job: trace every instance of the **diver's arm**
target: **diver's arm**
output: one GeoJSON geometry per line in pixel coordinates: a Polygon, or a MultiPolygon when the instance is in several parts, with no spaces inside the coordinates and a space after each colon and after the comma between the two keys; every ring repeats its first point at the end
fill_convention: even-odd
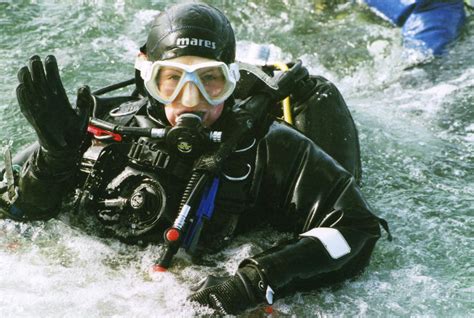
{"type": "Polygon", "coordinates": [[[258,146],[253,188],[256,192],[252,195],[260,200],[256,207],[259,215],[251,214],[252,220],[245,221],[255,223],[260,221],[272,224],[280,230],[295,232],[297,238],[282,243],[242,262],[236,274],[230,278],[218,280],[212,277],[202,282],[199,291],[191,296],[191,300],[210,306],[222,313],[236,314],[257,304],[266,302],[271,303],[274,297],[282,297],[287,291],[308,288],[314,288],[334,283],[355,275],[367,264],[375,243],[380,236],[379,219],[371,213],[352,176],[313,143],[295,131],[282,125],[273,124],[264,140],[260,141],[258,146]]]}
{"type": "MultiPolygon", "coordinates": [[[[299,237],[282,243],[262,253],[248,259],[242,263],[241,268],[250,265],[254,266],[263,273],[267,284],[278,294],[283,294],[291,290],[315,288],[336,283],[360,273],[368,263],[374,246],[380,236],[379,221],[363,204],[358,204],[357,199],[360,195],[353,179],[349,179],[346,183],[340,184],[344,189],[337,184],[334,194],[338,196],[339,206],[327,206],[325,211],[327,219],[324,224],[299,232],[299,237]]],[[[315,206],[324,206],[326,202],[316,202],[314,208],[319,209],[315,206]]]]}
{"type": "Polygon", "coordinates": [[[266,144],[260,152],[265,154],[265,166],[261,169],[263,198],[272,205],[268,207],[267,218],[280,228],[286,230],[292,229],[298,237],[280,244],[260,254],[245,260],[240,267],[244,268],[248,266],[255,268],[260,272],[266,286],[270,286],[277,297],[290,290],[305,288],[313,288],[337,282],[359,273],[368,263],[373,247],[380,236],[379,219],[371,213],[352,176],[348,173],[330,157],[313,144],[286,132],[276,130],[268,139],[266,144]],[[285,150],[279,140],[285,140],[288,145],[285,150]]]}
{"type": "Polygon", "coordinates": [[[58,212],[64,194],[68,192],[75,183],[76,166],[77,156],[75,152],[47,153],[44,149],[39,148],[32,154],[22,168],[16,181],[17,198],[13,201],[8,200],[5,193],[3,193],[0,205],[7,217],[18,220],[28,220],[47,219],[55,216],[58,212]]]}

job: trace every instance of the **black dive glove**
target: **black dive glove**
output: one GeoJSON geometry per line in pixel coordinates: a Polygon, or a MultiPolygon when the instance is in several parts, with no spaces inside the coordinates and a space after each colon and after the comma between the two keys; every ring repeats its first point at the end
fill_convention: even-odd
{"type": "Polygon", "coordinates": [[[262,93],[267,94],[276,102],[280,101],[289,96],[298,96],[304,93],[303,89],[306,89],[306,84],[310,79],[308,70],[302,65],[302,61],[298,60],[288,71],[279,73],[275,76],[266,84],[262,90],[262,93]]]}
{"type": "MultiPolygon", "coordinates": [[[[218,278],[213,276],[209,276],[195,287],[196,292],[188,298],[191,301],[198,302],[199,304],[208,306],[214,309],[223,315],[230,314],[237,314],[258,304],[266,301],[267,286],[263,276],[259,270],[253,266],[245,266],[237,271],[235,275],[231,277],[218,278]]],[[[270,302],[274,301],[271,298],[270,302]]]]}
{"type": "Polygon", "coordinates": [[[41,59],[37,56],[32,56],[29,61],[29,65],[21,68],[18,73],[18,78],[20,83],[17,87],[16,92],[21,111],[37,133],[41,147],[51,155],[77,151],[84,140],[90,110],[94,103],[88,87],[84,87],[79,90],[77,103],[78,113],[72,108],[62,84],[56,60],[54,56],[47,56],[44,63],[44,68],[41,59]]]}

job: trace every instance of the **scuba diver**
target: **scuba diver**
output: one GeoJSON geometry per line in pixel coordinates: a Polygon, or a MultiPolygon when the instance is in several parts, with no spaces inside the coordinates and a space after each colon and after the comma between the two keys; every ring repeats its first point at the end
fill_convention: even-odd
{"type": "Polygon", "coordinates": [[[4,182],[0,184],[1,207],[5,216],[19,221],[46,220],[58,215],[62,203],[71,200],[77,212],[94,216],[102,229],[123,241],[131,243],[165,243],[165,250],[153,268],[160,272],[172,265],[173,257],[180,247],[197,256],[220,250],[235,236],[258,229],[260,225],[271,225],[275,230],[292,233],[293,237],[242,261],[234,275],[227,277],[208,277],[202,280],[190,296],[190,300],[212,308],[222,314],[235,314],[263,303],[270,304],[289,293],[335,284],[360,273],[368,263],[376,242],[381,235],[380,225],[387,229],[386,222],[372,213],[357,184],[361,172],[357,132],[344,100],[335,86],[322,77],[310,75],[300,62],[293,63],[287,72],[235,62],[235,36],[230,23],[222,12],[207,4],[193,2],[173,6],[162,12],[153,22],[146,42],[136,60],[135,88],[131,96],[101,97],[105,89],[93,93],[87,85],[78,90],[76,110],[71,105],[62,85],[55,57],[49,56],[43,61],[36,55],[18,73],[17,97],[21,111],[38,134],[38,142],[12,159],[7,149],[5,156],[4,182]],[[276,117],[282,114],[277,102],[291,96],[294,125],[289,125],[276,117]]]}

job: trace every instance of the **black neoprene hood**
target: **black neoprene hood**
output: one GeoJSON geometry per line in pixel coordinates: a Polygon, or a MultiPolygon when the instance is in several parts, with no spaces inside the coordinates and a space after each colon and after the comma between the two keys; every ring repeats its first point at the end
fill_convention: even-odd
{"type": "Polygon", "coordinates": [[[207,4],[193,2],[173,6],[161,13],[154,21],[148,36],[146,47],[146,53],[149,61],[165,60],[187,55],[199,56],[224,62],[229,64],[235,61],[235,38],[233,30],[229,21],[221,11],[207,4]]]}

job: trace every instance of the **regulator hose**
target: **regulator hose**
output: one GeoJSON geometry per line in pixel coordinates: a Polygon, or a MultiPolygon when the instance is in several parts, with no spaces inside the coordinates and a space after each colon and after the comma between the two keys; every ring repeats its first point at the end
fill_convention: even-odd
{"type": "Polygon", "coordinates": [[[189,212],[193,209],[193,206],[196,201],[202,194],[202,190],[210,178],[208,173],[204,171],[194,171],[191,176],[185,189],[180,203],[179,210],[180,211],[172,226],[164,232],[165,251],[161,256],[157,263],[153,267],[153,271],[158,272],[162,272],[167,270],[171,263],[172,259],[179,249],[181,245],[185,231],[188,226],[192,221],[192,219],[189,212]]]}

